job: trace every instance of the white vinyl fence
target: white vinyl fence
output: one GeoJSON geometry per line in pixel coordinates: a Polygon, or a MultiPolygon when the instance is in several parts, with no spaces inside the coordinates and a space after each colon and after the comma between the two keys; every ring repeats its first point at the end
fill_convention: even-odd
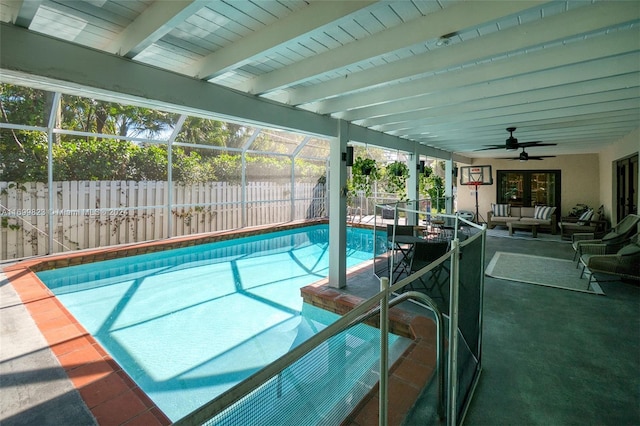
{"type": "Polygon", "coordinates": [[[187,184],[175,184],[171,193],[167,181],[62,181],[53,183],[53,204],[49,205],[49,191],[46,183],[28,183],[0,182],[0,259],[4,260],[74,250],[146,241],[170,237],[264,225],[326,216],[324,185],[312,183],[296,183],[293,194],[290,182],[252,182],[244,186],[222,182],[187,184]],[[49,249],[49,215],[54,218],[53,246],[49,249]],[[169,216],[172,220],[172,235],[169,235],[169,216]]]}

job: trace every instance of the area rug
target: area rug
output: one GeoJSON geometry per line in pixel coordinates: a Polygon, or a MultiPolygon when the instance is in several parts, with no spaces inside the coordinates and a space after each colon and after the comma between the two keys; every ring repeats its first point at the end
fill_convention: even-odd
{"type": "Polygon", "coordinates": [[[597,282],[593,280],[590,286],[588,276],[580,278],[581,269],[577,267],[574,261],[522,254],[517,254],[502,252],[496,252],[485,271],[486,275],[494,278],[576,291],[603,295],[605,294],[597,282]]]}
{"type": "Polygon", "coordinates": [[[509,236],[509,232],[507,228],[501,228],[487,229],[487,236],[503,238],[517,239],[537,241],[547,241],[563,243],[570,243],[571,241],[566,240],[562,240],[561,236],[559,233],[555,235],[544,232],[537,232],[537,238],[533,238],[530,230],[525,230],[519,229],[515,230],[513,236],[509,236]]]}

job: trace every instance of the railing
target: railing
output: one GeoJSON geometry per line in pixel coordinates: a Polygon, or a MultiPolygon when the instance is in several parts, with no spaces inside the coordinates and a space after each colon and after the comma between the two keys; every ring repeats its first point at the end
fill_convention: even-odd
{"type": "MultiPolygon", "coordinates": [[[[444,238],[451,241],[450,251],[424,268],[395,283],[389,288],[393,291],[399,290],[408,284],[407,280],[415,281],[446,261],[450,261],[449,286],[446,298],[442,294],[443,302],[439,307],[449,319],[449,347],[447,389],[447,424],[458,424],[458,419],[463,419],[478,381],[481,369],[481,357],[484,273],[484,262],[486,225],[480,226],[468,220],[461,214],[432,214],[428,211],[412,208],[412,206],[421,206],[421,201],[413,201],[399,202],[392,206],[394,211],[393,234],[387,237],[391,247],[395,247],[396,239],[395,230],[398,225],[398,219],[401,212],[408,218],[414,219],[406,222],[420,228],[424,227],[417,224],[420,215],[426,216],[425,225],[430,226],[435,218],[442,219],[449,232],[444,238]],[[460,348],[466,354],[465,365],[459,365],[459,344],[461,340],[465,345],[460,348]],[[474,235],[459,235],[459,231],[463,228],[479,231],[474,235]],[[463,246],[468,253],[464,257],[464,268],[459,267],[462,260],[461,250],[463,246]],[[475,367],[475,372],[469,376],[470,367],[475,367]],[[460,312],[461,308],[465,311],[461,320],[460,312]],[[465,282],[464,287],[460,286],[461,281],[465,282]],[[462,243],[460,236],[465,237],[462,243]]],[[[397,262],[395,249],[382,256],[382,261],[373,261],[373,274],[379,277],[387,275],[393,279],[394,266],[397,262]],[[379,265],[387,265],[380,269],[379,265]]],[[[376,209],[389,208],[389,205],[376,205],[376,209]]],[[[376,241],[375,232],[379,232],[374,226],[374,241],[376,241]]]]}
{"type": "MultiPolygon", "coordinates": [[[[444,329],[443,316],[439,309],[432,299],[425,294],[415,291],[408,291],[397,296],[388,303],[388,307],[390,308],[402,302],[409,300],[417,300],[427,305],[431,311],[435,313],[437,334],[436,337],[436,371],[438,395],[437,410],[440,419],[445,419],[444,404],[445,389],[444,384],[445,383],[444,376],[445,371],[444,364],[444,329]]],[[[382,312],[382,306],[362,316],[358,322],[363,322],[370,318],[375,316],[382,312]]],[[[389,288],[385,283],[386,277],[381,280],[383,289],[389,288]]],[[[386,400],[381,391],[381,400],[386,400]]]]}
{"type": "MultiPolygon", "coordinates": [[[[327,341],[348,329],[364,322],[377,315],[386,312],[379,304],[389,293],[390,289],[380,292],[360,305],[331,325],[253,375],[246,380],[232,388],[215,399],[189,414],[175,423],[177,425],[198,425],[208,423],[217,424],[215,418],[229,408],[254,392],[264,384],[278,377],[285,370],[327,341]]],[[[437,330],[437,368],[439,396],[438,409],[439,415],[444,416],[444,358],[443,354],[444,346],[444,327],[442,315],[437,308],[436,304],[426,295],[416,292],[408,292],[395,298],[388,303],[388,307],[392,307],[404,301],[411,299],[416,299],[426,304],[435,313],[437,330]]],[[[381,363],[386,364],[388,347],[381,344],[381,363]]],[[[381,314],[381,323],[386,323],[389,318],[381,314]]],[[[381,369],[381,376],[386,375],[387,369],[381,369]]],[[[381,394],[385,393],[381,388],[381,394]]]]}

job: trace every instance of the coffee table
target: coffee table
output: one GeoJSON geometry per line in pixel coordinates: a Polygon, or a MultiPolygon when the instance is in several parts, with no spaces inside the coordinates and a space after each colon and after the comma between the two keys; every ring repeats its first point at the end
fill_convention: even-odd
{"type": "Polygon", "coordinates": [[[536,224],[527,223],[515,222],[508,222],[509,236],[513,236],[514,229],[531,229],[532,235],[533,238],[537,238],[537,229],[538,225],[536,224]]]}

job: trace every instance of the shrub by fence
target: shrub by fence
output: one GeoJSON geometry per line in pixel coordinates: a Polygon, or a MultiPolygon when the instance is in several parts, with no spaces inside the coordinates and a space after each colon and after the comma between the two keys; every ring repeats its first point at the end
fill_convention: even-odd
{"type": "Polygon", "coordinates": [[[0,259],[9,259],[74,250],[145,241],[177,236],[218,231],[326,216],[324,184],[296,183],[293,194],[291,183],[265,182],[252,182],[244,186],[220,182],[189,184],[175,184],[171,191],[166,181],[62,181],[53,183],[53,203],[49,204],[49,191],[46,183],[26,183],[0,182],[0,259]],[[49,249],[49,216],[53,217],[53,245],[49,249]],[[169,216],[172,224],[172,235],[169,235],[169,216]]]}

